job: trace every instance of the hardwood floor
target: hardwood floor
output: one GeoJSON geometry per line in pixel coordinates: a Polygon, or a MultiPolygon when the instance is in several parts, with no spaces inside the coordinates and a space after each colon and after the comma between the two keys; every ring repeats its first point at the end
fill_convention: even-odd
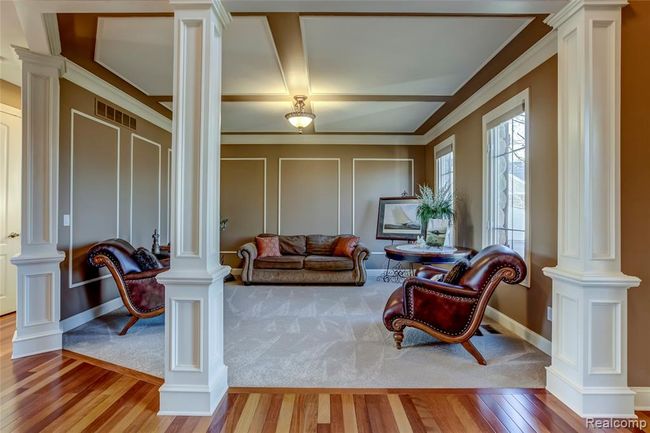
{"type": "MultiPolygon", "coordinates": [[[[588,430],[583,421],[555,398],[542,390],[518,389],[450,389],[432,390],[338,389],[306,389],[232,388],[212,417],[164,417],[156,415],[158,408],[158,389],[162,381],[158,378],[65,351],[43,354],[11,361],[11,342],[15,317],[10,315],[0,318],[0,432],[147,432],[282,433],[286,432],[335,433],[524,432],[642,432],[638,429],[588,430]]],[[[640,412],[639,417],[650,423],[650,412],[640,412]]]]}

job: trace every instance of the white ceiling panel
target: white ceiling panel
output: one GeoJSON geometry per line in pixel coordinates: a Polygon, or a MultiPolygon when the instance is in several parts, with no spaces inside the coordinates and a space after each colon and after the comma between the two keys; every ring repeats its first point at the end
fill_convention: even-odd
{"type": "Polygon", "coordinates": [[[168,95],[172,93],[173,79],[173,19],[168,17],[100,17],[98,21],[95,54],[95,61],[108,69],[148,95],[168,95]]]}
{"type": "Polygon", "coordinates": [[[315,132],[369,132],[410,133],[416,129],[436,110],[441,106],[441,102],[382,102],[314,101],[312,104],[316,115],[315,124],[315,132]]]}
{"type": "Polygon", "coordinates": [[[248,17],[235,17],[230,25],[226,27],[223,39],[223,51],[224,55],[223,72],[223,94],[288,94],[278,59],[270,29],[266,17],[254,16],[248,17]]]}
{"type": "Polygon", "coordinates": [[[287,133],[296,132],[297,130],[289,124],[284,115],[292,110],[291,102],[222,102],[222,132],[282,132],[287,133]]]}
{"type": "Polygon", "coordinates": [[[310,78],[310,85],[312,94],[383,94],[452,95],[518,33],[532,19],[525,17],[375,17],[309,16],[300,18],[310,78]]]}
{"type": "MultiPolygon", "coordinates": [[[[98,21],[95,61],[149,95],[168,95],[172,94],[173,78],[173,19],[168,17],[101,17],[98,21]]],[[[223,39],[223,54],[224,58],[222,76],[223,94],[288,94],[269,27],[265,17],[251,16],[249,17],[235,17],[230,25],[226,28],[223,39]]]]}

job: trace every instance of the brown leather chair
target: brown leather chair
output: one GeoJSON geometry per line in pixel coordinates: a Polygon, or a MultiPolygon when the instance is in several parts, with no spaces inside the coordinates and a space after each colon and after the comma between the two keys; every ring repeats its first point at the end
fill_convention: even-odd
{"type": "Polygon", "coordinates": [[[502,245],[493,245],[484,249],[471,259],[469,268],[462,274],[456,286],[432,279],[435,275],[446,274],[448,270],[429,266],[420,267],[416,277],[408,278],[390,297],[386,305],[383,317],[386,328],[394,333],[394,338],[397,348],[401,349],[404,327],[410,326],[421,330],[444,342],[451,343],[459,343],[482,365],[486,365],[485,359],[470,341],[480,325],[488,302],[492,294],[501,281],[511,284],[517,284],[525,279],[527,270],[524,260],[514,251],[502,245]]]}
{"type": "Polygon", "coordinates": [[[161,260],[163,268],[143,271],[133,257],[135,249],[130,243],[121,239],[110,239],[99,243],[90,248],[88,255],[89,263],[98,268],[107,267],[114,279],[123,302],[132,317],[118,335],[125,335],[129,329],[141,318],[151,318],[164,313],[164,295],[165,287],[157,281],[156,276],[161,273],[169,270],[169,259],[161,260]]]}

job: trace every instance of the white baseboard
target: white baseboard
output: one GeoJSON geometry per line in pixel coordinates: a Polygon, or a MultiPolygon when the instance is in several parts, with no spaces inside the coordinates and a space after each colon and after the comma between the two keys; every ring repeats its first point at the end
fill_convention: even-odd
{"type": "Polygon", "coordinates": [[[650,411],[650,387],[632,387],[631,389],[636,393],[635,398],[635,410],[640,411],[650,411]]]}
{"type": "Polygon", "coordinates": [[[61,321],[60,324],[62,332],[66,332],[84,324],[96,318],[113,311],[123,306],[122,299],[119,297],[92,308],[79,313],[61,321]]]}
{"type": "Polygon", "coordinates": [[[551,357],[551,341],[532,331],[513,319],[490,306],[487,306],[485,316],[495,321],[500,325],[531,344],[551,357]]]}

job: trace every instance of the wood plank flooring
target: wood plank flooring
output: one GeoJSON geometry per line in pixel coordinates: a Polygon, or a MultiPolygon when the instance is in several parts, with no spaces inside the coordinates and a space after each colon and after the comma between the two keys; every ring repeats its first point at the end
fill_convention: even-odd
{"type": "MultiPolygon", "coordinates": [[[[605,432],[642,432],[638,429],[587,430],[583,421],[555,398],[542,390],[518,389],[443,389],[438,390],[324,389],[232,388],[212,417],[165,417],[156,415],[158,408],[158,389],[162,381],[158,378],[65,351],[44,354],[11,361],[11,338],[13,333],[15,316],[0,317],[0,432],[186,432],[239,433],[412,433],[535,432],[539,433],[600,431],[605,432]]],[[[640,412],[639,417],[650,422],[650,412],[640,412]]]]}

